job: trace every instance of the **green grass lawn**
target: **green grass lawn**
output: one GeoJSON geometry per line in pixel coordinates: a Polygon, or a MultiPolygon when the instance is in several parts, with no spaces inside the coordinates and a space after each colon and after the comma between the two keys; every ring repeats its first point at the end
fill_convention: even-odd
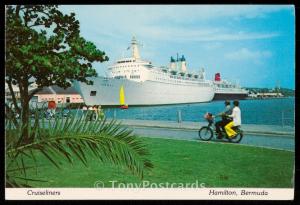
{"type": "MultiPolygon", "coordinates": [[[[150,158],[154,165],[153,169],[145,172],[143,180],[153,183],[193,183],[197,180],[200,183],[205,183],[205,187],[265,187],[276,188],[291,187],[294,159],[294,153],[292,152],[253,147],[227,143],[210,143],[152,138],[142,138],[147,144],[151,154],[150,158]]],[[[106,187],[111,187],[111,181],[113,180],[119,183],[140,183],[143,181],[137,177],[132,175],[126,168],[101,163],[91,155],[88,167],[86,167],[79,161],[72,165],[64,161],[62,168],[58,169],[51,164],[42,156],[38,156],[39,160],[43,166],[39,167],[37,173],[34,171],[27,172],[27,177],[48,180],[48,182],[30,182],[30,185],[37,187],[94,187],[95,181],[102,181],[106,187]]]]}

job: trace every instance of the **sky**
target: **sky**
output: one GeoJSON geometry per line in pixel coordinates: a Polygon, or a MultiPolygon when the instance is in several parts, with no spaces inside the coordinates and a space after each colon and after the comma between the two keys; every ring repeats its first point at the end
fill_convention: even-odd
{"type": "Polygon", "coordinates": [[[184,55],[187,62],[187,67],[190,72],[199,72],[201,67],[205,69],[207,79],[213,79],[215,73],[220,72],[221,78],[236,82],[245,87],[264,87],[273,88],[278,85],[285,88],[295,89],[295,11],[293,5],[63,5],[58,8],[65,13],[75,12],[76,16],[80,23],[80,32],[85,39],[94,43],[98,49],[105,51],[110,60],[104,63],[92,63],[99,75],[105,75],[107,67],[122,57],[130,57],[131,53],[127,50],[133,35],[143,45],[140,49],[141,58],[149,61],[158,66],[169,66],[170,56],[184,55]]]}

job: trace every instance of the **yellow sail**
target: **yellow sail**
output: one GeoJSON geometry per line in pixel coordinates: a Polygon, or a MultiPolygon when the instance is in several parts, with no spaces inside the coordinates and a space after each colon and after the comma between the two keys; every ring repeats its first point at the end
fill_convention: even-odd
{"type": "Polygon", "coordinates": [[[125,96],[123,84],[120,88],[120,105],[125,105],[125,96]]]}

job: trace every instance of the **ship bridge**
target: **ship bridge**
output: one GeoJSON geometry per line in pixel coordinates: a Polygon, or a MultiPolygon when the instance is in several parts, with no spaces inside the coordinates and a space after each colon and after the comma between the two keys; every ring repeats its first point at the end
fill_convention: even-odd
{"type": "Polygon", "coordinates": [[[110,73],[110,77],[120,79],[124,79],[122,78],[129,79],[135,81],[141,82],[146,80],[148,75],[148,70],[153,68],[152,64],[150,61],[142,60],[140,57],[138,46],[142,45],[140,44],[139,44],[135,38],[136,37],[132,37],[131,45],[127,49],[131,48],[131,57],[123,58],[115,62],[112,66],[108,67],[108,69],[110,73]]]}

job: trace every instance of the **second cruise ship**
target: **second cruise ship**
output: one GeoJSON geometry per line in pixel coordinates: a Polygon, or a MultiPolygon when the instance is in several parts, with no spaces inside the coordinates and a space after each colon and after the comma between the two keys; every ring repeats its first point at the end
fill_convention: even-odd
{"type": "Polygon", "coordinates": [[[187,71],[186,61],[184,56],[175,60],[172,56],[171,58],[169,67],[159,67],[155,66],[149,61],[140,59],[140,56],[138,46],[140,45],[134,37],[132,38],[130,49],[131,47],[132,57],[121,59],[108,68],[108,77],[95,77],[88,79],[94,81],[94,85],[89,85],[76,81],[74,84],[75,88],[79,91],[87,105],[106,105],[110,106],[139,105],[155,105],[174,104],[189,103],[208,102],[212,100],[214,96],[214,86],[212,82],[205,79],[205,74],[203,69],[198,73],[192,73],[187,71]]]}
{"type": "Polygon", "coordinates": [[[248,94],[248,90],[247,90],[243,88],[238,84],[237,83],[233,83],[227,80],[222,80],[220,74],[221,73],[216,73],[215,76],[215,78],[213,82],[215,86],[215,95],[213,99],[214,100],[242,100],[247,98],[248,94]]]}

